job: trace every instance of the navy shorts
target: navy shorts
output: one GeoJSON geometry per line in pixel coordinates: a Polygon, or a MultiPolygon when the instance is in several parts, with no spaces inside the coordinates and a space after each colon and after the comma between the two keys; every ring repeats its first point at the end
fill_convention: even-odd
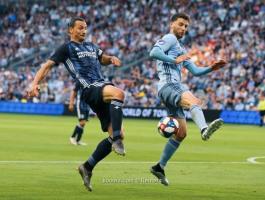
{"type": "Polygon", "coordinates": [[[85,101],[96,114],[100,121],[103,132],[107,132],[108,130],[108,128],[111,122],[110,113],[110,103],[107,103],[103,101],[103,88],[107,85],[113,85],[112,83],[108,82],[95,82],[88,87],[83,89],[82,96],[81,98],[85,101]]]}

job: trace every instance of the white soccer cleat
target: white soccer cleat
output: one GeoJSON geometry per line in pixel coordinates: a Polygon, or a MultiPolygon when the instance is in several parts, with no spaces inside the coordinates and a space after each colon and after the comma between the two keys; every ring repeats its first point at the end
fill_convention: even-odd
{"type": "Polygon", "coordinates": [[[80,141],[76,143],[78,144],[77,145],[83,146],[87,146],[87,143],[85,143],[80,141]]]}
{"type": "Polygon", "coordinates": [[[74,137],[70,137],[70,143],[74,145],[77,145],[77,142],[75,138],[74,137]]]}
{"type": "Polygon", "coordinates": [[[205,141],[207,140],[212,136],[214,132],[218,130],[223,124],[224,123],[223,119],[219,118],[220,119],[217,119],[210,123],[208,127],[203,131],[201,137],[203,138],[201,139],[205,141]]]}

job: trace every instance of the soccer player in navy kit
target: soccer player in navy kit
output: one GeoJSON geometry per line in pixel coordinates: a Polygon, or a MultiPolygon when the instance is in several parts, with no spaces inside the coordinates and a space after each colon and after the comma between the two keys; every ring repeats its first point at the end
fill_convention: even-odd
{"type": "Polygon", "coordinates": [[[175,117],[179,123],[179,131],[169,139],[165,146],[159,161],[156,165],[151,167],[150,171],[160,180],[162,184],[167,185],[169,184],[164,172],[164,169],[167,163],[185,138],[187,133],[186,119],[185,118],[184,109],[188,109],[190,112],[193,120],[200,130],[202,139],[207,141],[212,135],[216,131],[222,126],[223,120],[219,118],[215,120],[208,125],[205,120],[201,107],[201,101],[191,93],[187,87],[181,83],[181,70],[183,67],[189,70],[194,76],[200,76],[219,69],[225,66],[226,62],[225,60],[216,60],[211,66],[201,67],[196,66],[190,59],[190,55],[179,41],[185,34],[190,22],[190,17],[182,12],[181,14],[176,14],[172,16],[170,24],[170,32],[157,41],[150,53],[151,57],[157,60],[157,69],[159,78],[158,91],[158,95],[168,109],[169,115],[175,117]]]}
{"type": "Polygon", "coordinates": [[[89,106],[81,97],[82,97],[82,94],[83,90],[79,83],[76,83],[75,86],[71,92],[70,97],[69,104],[68,109],[69,107],[69,111],[73,112],[74,110],[74,103],[76,106],[76,110],[79,123],[76,126],[70,138],[70,143],[74,145],[80,145],[84,146],[87,145],[87,144],[81,141],[84,130],[84,128],[89,118],[90,107],[89,106]]]}
{"type": "Polygon", "coordinates": [[[105,81],[101,72],[101,64],[106,65],[112,64],[116,66],[121,66],[121,61],[116,57],[107,55],[96,45],[90,42],[85,42],[87,30],[87,24],[83,18],[76,17],[71,20],[69,24],[68,31],[71,40],[59,47],[51,57],[41,67],[38,71],[33,81],[29,92],[29,96],[38,96],[39,92],[39,82],[44,79],[53,66],[62,62],[75,81],[81,85],[83,89],[83,93],[81,98],[85,100],[97,115],[101,123],[101,127],[104,132],[108,132],[109,136],[100,142],[93,153],[86,162],[80,165],[78,169],[81,176],[84,182],[85,187],[90,191],[92,191],[91,181],[92,171],[96,164],[107,156],[112,150],[120,155],[125,155],[125,150],[122,140],[124,136],[122,129],[122,107],[125,95],[123,91],[115,86],[111,83],[105,81]]]}

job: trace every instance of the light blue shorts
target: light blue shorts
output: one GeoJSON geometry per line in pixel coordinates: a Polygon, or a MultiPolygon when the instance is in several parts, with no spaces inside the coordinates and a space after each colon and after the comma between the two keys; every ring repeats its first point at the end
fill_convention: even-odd
{"type": "Polygon", "coordinates": [[[159,90],[158,95],[161,100],[165,105],[168,111],[169,116],[171,116],[177,118],[185,119],[185,115],[184,110],[180,105],[179,107],[179,103],[182,93],[186,91],[189,91],[188,87],[180,83],[167,83],[159,90]]]}

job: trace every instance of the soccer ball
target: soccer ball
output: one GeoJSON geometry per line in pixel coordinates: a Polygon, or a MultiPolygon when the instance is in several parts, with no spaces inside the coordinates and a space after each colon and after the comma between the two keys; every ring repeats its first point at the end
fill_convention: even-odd
{"type": "Polygon", "coordinates": [[[175,118],[171,117],[164,117],[162,118],[161,118],[157,125],[158,131],[159,134],[164,137],[167,138],[171,137],[172,135],[178,132],[179,128],[179,124],[177,120],[175,118]]]}

